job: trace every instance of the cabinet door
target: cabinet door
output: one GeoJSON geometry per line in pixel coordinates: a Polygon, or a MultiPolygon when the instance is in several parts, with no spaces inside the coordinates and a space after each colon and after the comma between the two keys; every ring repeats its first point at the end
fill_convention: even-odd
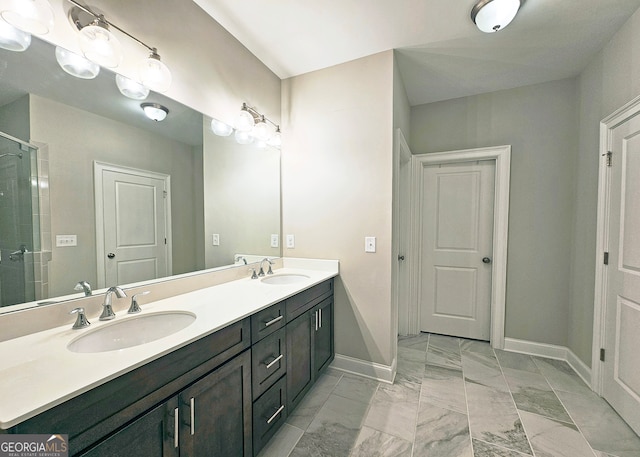
{"type": "Polygon", "coordinates": [[[158,406],[91,449],[81,455],[85,457],[132,456],[150,456],[177,457],[179,453],[179,442],[176,438],[178,426],[177,418],[178,400],[176,396],[158,406]]]}
{"type": "Polygon", "coordinates": [[[314,327],[313,362],[314,380],[319,374],[333,359],[334,350],[333,345],[333,318],[332,313],[333,303],[333,299],[329,298],[321,303],[313,310],[314,314],[313,317],[317,319],[318,325],[314,327]]]}
{"type": "Polygon", "coordinates": [[[286,329],[287,373],[287,407],[288,411],[293,411],[311,385],[313,380],[313,374],[311,357],[312,333],[312,318],[315,316],[311,310],[295,319],[287,324],[286,329]]]}
{"type": "Polygon", "coordinates": [[[230,457],[243,456],[252,457],[252,433],[251,362],[251,351],[246,351],[183,391],[179,394],[181,419],[180,444],[181,456],[197,457],[202,456],[230,457]]]}

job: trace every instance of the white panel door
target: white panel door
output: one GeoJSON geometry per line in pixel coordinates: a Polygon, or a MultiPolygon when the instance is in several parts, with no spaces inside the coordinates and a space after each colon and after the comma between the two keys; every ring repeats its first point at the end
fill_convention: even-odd
{"type": "Polygon", "coordinates": [[[616,127],[612,132],[613,157],[610,172],[609,223],[608,238],[609,262],[607,269],[607,285],[605,325],[606,355],[603,368],[604,373],[603,396],[618,412],[636,432],[640,432],[640,358],[637,353],[640,346],[640,116],[636,116],[616,127]]]}
{"type": "Polygon", "coordinates": [[[165,198],[165,183],[164,179],[141,175],[135,173],[110,170],[102,170],[102,181],[104,240],[104,252],[101,260],[104,264],[106,286],[128,284],[167,276],[170,272],[167,260],[167,218],[165,198]]]}
{"type": "Polygon", "coordinates": [[[490,339],[491,311],[491,267],[494,199],[495,189],[495,160],[478,162],[434,165],[423,169],[421,250],[420,319],[422,331],[485,340],[490,339]]]}

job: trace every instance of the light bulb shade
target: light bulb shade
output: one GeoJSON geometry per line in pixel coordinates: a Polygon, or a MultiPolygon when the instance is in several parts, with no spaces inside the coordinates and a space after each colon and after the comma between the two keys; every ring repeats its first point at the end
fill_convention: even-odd
{"type": "Polygon", "coordinates": [[[75,77],[83,79],[93,79],[99,74],[100,66],[79,55],[58,46],[57,46],[55,50],[56,59],[61,68],[67,73],[75,77]]]}
{"type": "Polygon", "coordinates": [[[122,62],[123,55],[120,43],[116,37],[104,26],[96,24],[92,24],[84,27],[80,30],[79,35],[80,46],[86,58],[102,66],[109,68],[115,68],[122,62]]]}
{"type": "Polygon", "coordinates": [[[49,0],[3,0],[0,3],[0,17],[13,26],[25,32],[38,35],[43,35],[48,33],[54,28],[54,12],[49,0]]]}
{"type": "Polygon", "coordinates": [[[269,130],[268,126],[264,120],[262,120],[255,124],[252,130],[252,134],[254,138],[258,141],[265,142],[269,137],[269,130]]]}
{"type": "Polygon", "coordinates": [[[132,99],[137,100],[142,100],[146,99],[150,92],[148,88],[141,84],[129,78],[123,76],[119,74],[116,74],[116,84],[120,92],[125,96],[132,99]]]}
{"type": "Polygon", "coordinates": [[[27,50],[31,43],[31,35],[28,33],[18,29],[9,24],[4,21],[0,20],[0,48],[2,48],[11,51],[21,52],[27,50]]]}
{"type": "Polygon", "coordinates": [[[240,112],[236,121],[235,126],[236,130],[244,132],[249,132],[253,129],[255,122],[253,115],[246,110],[242,109],[240,112]]]}
{"type": "Polygon", "coordinates": [[[140,81],[148,88],[157,92],[166,92],[170,87],[172,80],[171,72],[166,65],[162,62],[157,54],[152,53],[152,55],[140,62],[138,70],[139,71],[140,81]]]}
{"type": "Polygon", "coordinates": [[[252,143],[254,139],[250,131],[246,131],[236,130],[235,133],[235,139],[237,143],[242,144],[248,144],[252,143]]]}
{"type": "Polygon", "coordinates": [[[216,119],[212,119],[211,124],[211,128],[214,134],[225,137],[230,135],[233,131],[233,128],[231,126],[216,119]]]}
{"type": "Polygon", "coordinates": [[[154,121],[159,122],[165,119],[168,114],[169,110],[165,107],[159,104],[155,103],[142,103],[141,106],[146,116],[150,119],[154,121]]]}
{"type": "Polygon", "coordinates": [[[473,8],[471,12],[471,18],[480,30],[486,33],[492,33],[502,29],[509,25],[516,15],[520,7],[521,0],[480,0],[473,8]]]}
{"type": "Polygon", "coordinates": [[[270,146],[280,149],[282,142],[281,137],[281,133],[279,129],[280,128],[277,128],[275,133],[268,139],[267,144],[270,146]]]}

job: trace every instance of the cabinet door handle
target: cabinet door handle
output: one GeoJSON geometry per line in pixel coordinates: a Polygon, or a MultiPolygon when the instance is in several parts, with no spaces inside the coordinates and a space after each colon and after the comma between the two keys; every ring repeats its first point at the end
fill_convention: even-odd
{"type": "Polygon", "coordinates": [[[269,424],[284,410],[285,406],[283,405],[281,405],[278,409],[266,422],[269,424]]]}
{"type": "Polygon", "coordinates": [[[179,447],[179,409],[177,406],[174,410],[174,447],[177,448],[179,447]]]}
{"type": "Polygon", "coordinates": [[[267,322],[265,322],[265,327],[271,326],[272,325],[283,319],[284,316],[282,315],[279,316],[267,322]]]}
{"type": "Polygon", "coordinates": [[[319,321],[318,314],[318,310],[316,310],[314,314],[315,314],[315,330],[317,333],[319,326],[319,321]]]}
{"type": "Polygon", "coordinates": [[[318,310],[319,314],[319,318],[320,324],[319,322],[319,327],[322,328],[323,321],[322,316],[322,308],[321,308],[318,310]]]}
{"type": "Polygon", "coordinates": [[[190,429],[191,435],[195,435],[195,398],[192,397],[190,400],[190,429]]]}
{"type": "Polygon", "coordinates": [[[269,363],[263,362],[266,366],[267,369],[269,369],[274,365],[280,360],[282,359],[284,355],[282,354],[281,354],[269,363]]]}

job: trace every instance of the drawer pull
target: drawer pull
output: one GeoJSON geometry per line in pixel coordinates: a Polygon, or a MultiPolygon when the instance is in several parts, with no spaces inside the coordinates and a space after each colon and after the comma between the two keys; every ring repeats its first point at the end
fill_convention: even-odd
{"type": "Polygon", "coordinates": [[[265,327],[267,327],[272,325],[278,322],[283,319],[284,316],[282,315],[279,316],[267,322],[265,322],[265,327]]]}
{"type": "Polygon", "coordinates": [[[284,410],[285,406],[283,405],[281,405],[278,409],[266,422],[269,424],[284,410]]]}
{"type": "Polygon", "coordinates": [[[265,363],[267,369],[269,369],[279,361],[283,358],[283,356],[285,355],[281,354],[280,355],[269,363],[263,362],[264,363],[265,363]]]}

